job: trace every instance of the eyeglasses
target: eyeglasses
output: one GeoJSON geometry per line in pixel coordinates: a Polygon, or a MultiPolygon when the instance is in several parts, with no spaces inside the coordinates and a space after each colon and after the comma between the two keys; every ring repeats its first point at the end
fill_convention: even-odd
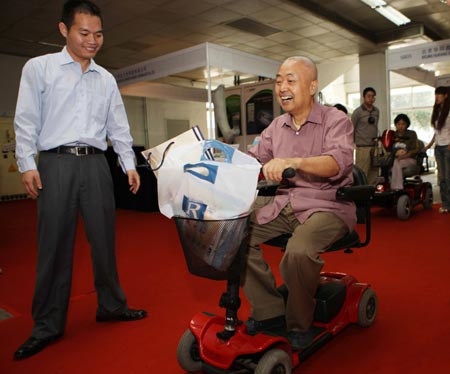
{"type": "Polygon", "coordinates": [[[368,121],[369,124],[375,124],[375,118],[371,116],[369,116],[368,121]]]}

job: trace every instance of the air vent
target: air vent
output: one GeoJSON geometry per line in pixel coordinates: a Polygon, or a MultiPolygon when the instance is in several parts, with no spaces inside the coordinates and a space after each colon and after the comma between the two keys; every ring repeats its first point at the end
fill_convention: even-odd
{"type": "Polygon", "coordinates": [[[282,31],[282,30],[271,27],[254,20],[247,18],[242,18],[225,24],[228,26],[238,29],[238,30],[258,35],[259,36],[265,37],[282,31]]]}

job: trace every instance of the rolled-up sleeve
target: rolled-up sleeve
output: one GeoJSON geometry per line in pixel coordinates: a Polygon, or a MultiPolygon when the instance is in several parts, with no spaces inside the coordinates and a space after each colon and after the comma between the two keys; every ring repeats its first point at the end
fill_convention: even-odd
{"type": "Polygon", "coordinates": [[[251,148],[248,152],[249,154],[259,160],[263,164],[269,161],[274,158],[272,150],[272,136],[273,126],[269,126],[262,132],[258,144],[251,148]]]}
{"type": "Polygon", "coordinates": [[[325,137],[323,155],[329,155],[333,157],[339,166],[339,170],[337,174],[329,179],[332,181],[338,180],[347,175],[352,175],[354,146],[353,135],[353,125],[345,114],[338,111],[330,111],[324,122],[325,128],[325,137]]]}

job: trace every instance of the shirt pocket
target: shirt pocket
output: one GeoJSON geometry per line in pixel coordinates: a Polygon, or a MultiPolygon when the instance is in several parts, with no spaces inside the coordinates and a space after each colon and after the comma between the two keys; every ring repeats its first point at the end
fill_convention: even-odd
{"type": "Polygon", "coordinates": [[[97,124],[104,125],[107,121],[109,97],[106,86],[98,76],[92,76],[93,79],[89,80],[87,87],[88,102],[87,102],[89,117],[93,119],[97,124]]]}
{"type": "Polygon", "coordinates": [[[92,97],[92,101],[91,114],[95,121],[101,124],[105,124],[107,120],[108,106],[107,98],[104,96],[96,94],[95,93],[92,97]]]}

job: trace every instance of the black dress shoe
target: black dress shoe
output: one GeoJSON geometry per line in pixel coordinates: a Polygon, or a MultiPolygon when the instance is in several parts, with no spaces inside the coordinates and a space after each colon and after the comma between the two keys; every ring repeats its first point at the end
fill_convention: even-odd
{"type": "Polygon", "coordinates": [[[313,341],[317,331],[316,331],[312,328],[310,328],[310,329],[304,332],[296,331],[289,331],[288,335],[288,339],[292,347],[295,351],[304,349],[310,345],[313,341]]]}
{"type": "Polygon", "coordinates": [[[14,359],[19,360],[24,359],[36,354],[45,348],[49,344],[57,339],[61,337],[61,335],[58,335],[45,338],[39,338],[31,337],[20,346],[18,350],[14,354],[14,359]]]}
{"type": "Polygon", "coordinates": [[[265,334],[278,336],[286,333],[286,328],[285,315],[275,317],[259,321],[252,318],[249,318],[245,323],[247,329],[247,333],[252,336],[253,336],[259,333],[265,333],[265,334]]]}
{"type": "Polygon", "coordinates": [[[96,317],[96,321],[98,322],[121,321],[130,321],[139,320],[144,318],[147,316],[147,312],[145,310],[141,310],[127,309],[126,311],[119,314],[109,314],[97,315],[96,317]]]}

